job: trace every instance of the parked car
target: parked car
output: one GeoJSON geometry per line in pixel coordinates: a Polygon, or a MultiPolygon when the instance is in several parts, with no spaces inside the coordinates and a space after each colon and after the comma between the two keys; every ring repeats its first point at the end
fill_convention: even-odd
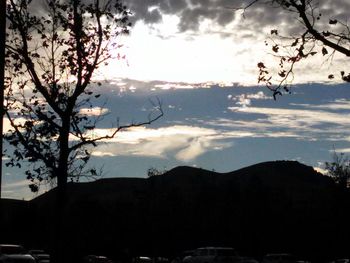
{"type": "Polygon", "coordinates": [[[84,258],[84,263],[112,263],[114,262],[110,259],[104,256],[90,255],[89,255],[84,258]]]}
{"type": "Polygon", "coordinates": [[[240,257],[239,263],[259,263],[257,260],[251,257],[240,257]]]}
{"type": "Polygon", "coordinates": [[[183,263],[230,263],[239,262],[240,259],[235,249],[227,247],[205,247],[201,248],[198,248],[194,250],[192,255],[188,256],[183,259],[183,263]]]}
{"type": "Polygon", "coordinates": [[[332,263],[350,263],[350,259],[343,258],[341,259],[337,259],[331,262],[332,263]]]}
{"type": "Polygon", "coordinates": [[[43,250],[29,250],[29,254],[33,256],[37,263],[50,263],[50,255],[48,254],[43,250]]]}
{"type": "Polygon", "coordinates": [[[0,244],[0,263],[36,263],[36,262],[33,256],[27,253],[23,247],[19,245],[7,244],[0,244]]]}
{"type": "Polygon", "coordinates": [[[145,256],[136,256],[138,257],[134,257],[132,261],[134,263],[151,263],[153,262],[152,258],[145,256]]]}
{"type": "Polygon", "coordinates": [[[282,254],[268,254],[263,258],[262,263],[296,263],[297,261],[297,259],[293,255],[285,253],[280,253],[282,254]]]}
{"type": "Polygon", "coordinates": [[[183,251],[182,253],[178,255],[174,258],[173,259],[171,262],[172,263],[182,263],[185,258],[188,257],[192,256],[194,252],[193,250],[186,250],[188,251],[183,251]]]}

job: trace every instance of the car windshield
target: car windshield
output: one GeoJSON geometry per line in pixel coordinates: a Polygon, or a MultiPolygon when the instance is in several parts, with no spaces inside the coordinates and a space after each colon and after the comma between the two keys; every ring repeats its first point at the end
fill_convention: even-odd
{"type": "Polygon", "coordinates": [[[20,246],[1,246],[0,249],[0,254],[22,254],[24,253],[24,249],[20,246]]]}
{"type": "Polygon", "coordinates": [[[32,254],[45,254],[45,251],[43,250],[30,250],[29,253],[32,254]]]}

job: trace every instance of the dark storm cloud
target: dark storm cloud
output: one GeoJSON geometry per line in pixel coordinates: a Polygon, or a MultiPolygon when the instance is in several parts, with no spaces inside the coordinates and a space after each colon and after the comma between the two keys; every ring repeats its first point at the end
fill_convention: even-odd
{"type": "MultiPolygon", "coordinates": [[[[153,24],[162,23],[162,15],[175,15],[179,17],[179,21],[178,28],[180,32],[192,31],[193,34],[198,31],[200,23],[206,19],[214,22],[224,28],[238,16],[242,15],[241,13],[233,10],[233,9],[245,6],[253,0],[122,0],[134,14],[132,18],[132,22],[142,21],[147,24],[153,24]]],[[[284,33],[291,34],[298,34],[300,31],[300,24],[296,21],[298,18],[297,14],[288,12],[279,8],[274,8],[268,5],[259,3],[246,10],[244,17],[232,33],[232,35],[242,35],[244,31],[254,32],[255,35],[261,33],[263,28],[269,28],[273,29],[278,28],[284,33]]],[[[318,23],[319,28],[323,30],[323,27],[328,26],[329,18],[347,22],[349,18],[350,1],[346,0],[314,0],[313,5],[318,8],[316,12],[322,13],[321,19],[318,23]]],[[[31,10],[39,14],[43,14],[47,9],[47,0],[34,0],[31,5],[31,10]]],[[[224,37],[231,36],[223,31],[222,36],[224,37]]],[[[86,3],[91,2],[95,0],[82,0],[86,3]]],[[[102,3],[108,0],[101,0],[102,3]]]]}
{"type": "Polygon", "coordinates": [[[201,21],[205,19],[208,19],[218,23],[219,25],[224,26],[231,22],[234,18],[235,14],[229,7],[230,7],[229,3],[233,1],[223,0],[148,0],[144,1],[138,0],[128,0],[125,2],[134,14],[134,21],[142,20],[146,23],[154,23],[161,22],[162,19],[161,14],[170,15],[175,15],[180,18],[179,29],[181,31],[186,31],[191,30],[196,31],[201,21]]]}
{"type": "MultiPolygon", "coordinates": [[[[223,27],[227,26],[237,15],[242,15],[232,9],[242,7],[253,1],[251,0],[124,0],[134,14],[133,18],[135,22],[140,20],[146,23],[157,23],[162,21],[162,14],[170,14],[178,16],[180,20],[178,27],[180,32],[190,31],[197,31],[201,21],[208,19],[223,27]]],[[[268,5],[258,4],[248,9],[245,13],[245,18],[236,30],[252,30],[258,32],[264,27],[274,27],[282,25],[285,32],[292,33],[297,32],[301,25],[296,22],[297,15],[278,8],[274,8],[268,5]]],[[[350,1],[346,0],[315,0],[314,5],[319,7],[319,11],[323,14],[324,19],[319,22],[320,26],[327,24],[331,16],[340,20],[346,21],[349,17],[348,10],[350,10],[350,1]]]]}
{"type": "Polygon", "coordinates": [[[328,18],[329,17],[333,19],[337,19],[346,23],[347,23],[349,19],[350,1],[342,0],[335,1],[329,0],[323,0],[323,4],[321,8],[321,11],[322,15],[328,18]]]}

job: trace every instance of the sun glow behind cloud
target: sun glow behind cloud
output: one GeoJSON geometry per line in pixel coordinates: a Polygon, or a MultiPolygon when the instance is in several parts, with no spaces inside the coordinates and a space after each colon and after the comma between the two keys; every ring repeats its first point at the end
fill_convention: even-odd
{"type": "MultiPolygon", "coordinates": [[[[175,16],[170,16],[164,15],[162,24],[156,24],[151,27],[139,22],[132,28],[130,36],[123,39],[124,45],[122,51],[126,56],[127,62],[117,60],[109,65],[106,78],[125,77],[133,79],[146,80],[161,80],[181,82],[196,83],[210,82],[227,83],[238,82],[246,84],[256,84],[255,67],[257,61],[252,57],[249,49],[247,49],[252,43],[243,39],[236,39],[232,37],[222,38],[220,34],[212,34],[203,29],[201,33],[177,33],[177,26],[179,19],[175,16]]],[[[205,28],[209,27],[210,22],[208,21],[201,26],[205,28]]]]}
{"type": "MultiPolygon", "coordinates": [[[[175,15],[162,15],[162,22],[148,25],[139,20],[131,30],[131,34],[122,39],[123,46],[121,50],[112,51],[115,57],[125,57],[125,60],[115,60],[107,68],[103,68],[103,76],[108,79],[123,77],[140,80],[163,80],[173,82],[202,83],[208,82],[221,83],[239,83],[244,86],[257,84],[258,71],[257,63],[263,61],[276,76],[279,70],[277,58],[272,55],[271,47],[265,45],[265,40],[269,37],[271,26],[263,26],[257,31],[253,26],[250,31],[248,26],[242,27],[242,24],[249,23],[239,15],[224,27],[208,19],[202,19],[196,31],[179,31],[180,18],[175,15]]],[[[330,69],[335,74],[346,68],[346,62],[341,55],[336,53],[331,61],[327,61],[319,54],[295,66],[293,83],[327,82],[330,69]]],[[[271,79],[276,82],[276,78],[271,79]]]]}

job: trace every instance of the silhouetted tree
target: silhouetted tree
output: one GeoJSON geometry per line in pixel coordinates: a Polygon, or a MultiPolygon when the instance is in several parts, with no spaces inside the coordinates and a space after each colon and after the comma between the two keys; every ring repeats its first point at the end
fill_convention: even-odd
{"type": "MultiPolygon", "coordinates": [[[[296,35],[284,36],[279,35],[279,29],[270,30],[273,37],[272,42],[267,44],[271,45],[271,48],[275,56],[279,58],[279,71],[276,79],[277,85],[273,85],[272,75],[270,71],[263,62],[258,63],[259,73],[258,81],[264,84],[272,91],[275,99],[277,95],[281,95],[283,89],[289,91],[288,85],[293,78],[295,64],[301,61],[306,60],[315,55],[320,54],[326,59],[332,59],[336,51],[348,57],[350,56],[350,29],[346,21],[340,21],[334,18],[337,14],[334,9],[333,16],[324,17],[318,7],[318,2],[314,0],[269,0],[265,1],[259,0],[252,0],[249,4],[241,9],[245,10],[259,3],[270,5],[273,8],[281,8],[288,13],[295,14],[296,22],[302,26],[300,31],[296,35]]],[[[350,82],[350,73],[341,71],[340,76],[345,82],[350,82]]],[[[334,74],[329,74],[327,78],[331,79],[335,78],[334,74]]]]}
{"type": "Polygon", "coordinates": [[[335,150],[333,153],[332,160],[331,162],[327,162],[325,163],[325,167],[329,176],[334,179],[335,182],[343,188],[347,188],[350,177],[350,161],[348,157],[343,153],[337,153],[335,150]]]}
{"type": "Polygon", "coordinates": [[[113,138],[121,129],[149,124],[160,118],[163,114],[160,102],[154,106],[146,121],[123,125],[118,123],[110,133],[101,136],[92,133],[103,114],[103,110],[98,108],[99,114],[92,118],[90,112],[94,101],[101,97],[92,89],[102,85],[93,81],[94,74],[98,68],[108,63],[112,56],[111,50],[119,48],[118,36],[129,33],[129,21],[130,11],[118,0],[93,0],[89,1],[73,0],[43,0],[42,2],[29,0],[7,0],[6,16],[9,23],[6,42],[5,113],[12,127],[6,135],[6,139],[15,148],[7,165],[21,167],[21,161],[27,161],[30,165],[26,171],[27,179],[31,181],[30,188],[35,192],[42,181],[57,180],[57,200],[54,226],[56,226],[54,241],[55,253],[54,260],[64,262],[64,244],[62,235],[63,209],[66,197],[66,188],[68,180],[77,180],[82,176],[97,176],[96,170],[86,166],[90,158],[92,148],[100,141],[113,138]]]}
{"type": "Polygon", "coordinates": [[[147,171],[147,176],[150,177],[162,175],[166,173],[167,171],[166,169],[160,170],[162,169],[158,169],[154,167],[150,167],[147,171]]]}
{"type": "Polygon", "coordinates": [[[13,127],[6,136],[9,143],[15,147],[7,165],[20,167],[22,161],[27,161],[30,165],[26,172],[27,178],[31,181],[30,188],[35,192],[42,181],[57,180],[57,188],[64,194],[68,179],[77,180],[82,176],[97,176],[96,169],[86,167],[93,147],[100,141],[112,138],[122,129],[149,124],[161,117],[163,113],[159,103],[154,105],[153,110],[145,121],[122,125],[118,124],[110,134],[99,136],[92,132],[103,115],[103,110],[97,107],[98,115],[92,118],[90,112],[94,101],[101,97],[91,89],[102,85],[93,81],[94,72],[102,66],[107,64],[112,57],[111,50],[120,48],[117,37],[128,33],[130,25],[129,21],[130,11],[118,0],[93,0],[89,1],[73,0],[62,1],[58,0],[45,0],[41,10],[37,8],[38,1],[26,0],[9,0],[7,4],[7,18],[9,23],[6,46],[6,106],[5,113],[13,127]]]}

